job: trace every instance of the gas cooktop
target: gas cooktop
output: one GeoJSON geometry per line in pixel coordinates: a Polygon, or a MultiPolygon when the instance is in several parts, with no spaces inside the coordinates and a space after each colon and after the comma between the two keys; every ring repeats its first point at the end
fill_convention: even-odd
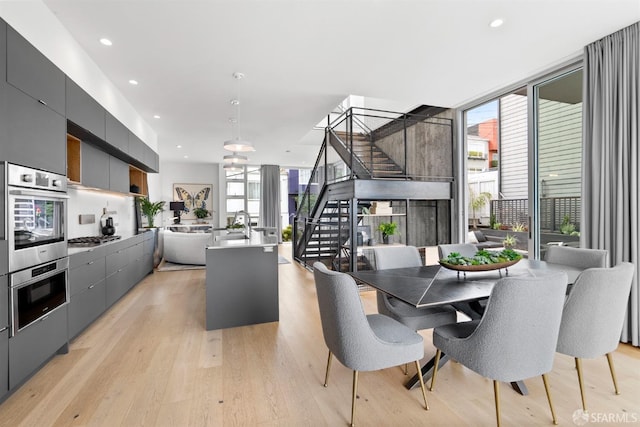
{"type": "Polygon", "coordinates": [[[121,236],[114,235],[110,236],[88,236],[68,239],[68,245],[72,247],[82,247],[95,246],[112,241],[121,239],[121,236]]]}

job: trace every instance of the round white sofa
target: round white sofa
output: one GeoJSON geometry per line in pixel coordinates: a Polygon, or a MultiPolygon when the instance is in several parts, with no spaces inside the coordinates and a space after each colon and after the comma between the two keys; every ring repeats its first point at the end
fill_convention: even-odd
{"type": "Polygon", "coordinates": [[[160,230],[159,245],[162,251],[164,260],[172,263],[198,265],[206,265],[206,247],[210,244],[212,236],[211,233],[197,233],[175,232],[168,230],[160,230]]]}

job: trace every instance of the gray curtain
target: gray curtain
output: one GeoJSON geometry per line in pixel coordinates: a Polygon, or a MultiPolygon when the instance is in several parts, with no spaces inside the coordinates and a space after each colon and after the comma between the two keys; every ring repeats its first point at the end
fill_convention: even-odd
{"type": "Polygon", "coordinates": [[[638,169],[640,158],[638,150],[640,127],[640,21],[585,47],[584,72],[583,125],[583,182],[582,237],[584,246],[609,250],[611,264],[614,265],[622,261],[631,261],[636,267],[627,314],[621,340],[637,347],[640,343],[640,295],[638,287],[638,268],[640,264],[640,235],[639,224],[640,212],[639,193],[640,173],[638,169]]]}
{"type": "Polygon", "coordinates": [[[281,241],[280,206],[280,167],[276,165],[262,165],[260,170],[261,180],[260,209],[260,225],[263,227],[273,227],[277,228],[277,235],[281,241]]]}

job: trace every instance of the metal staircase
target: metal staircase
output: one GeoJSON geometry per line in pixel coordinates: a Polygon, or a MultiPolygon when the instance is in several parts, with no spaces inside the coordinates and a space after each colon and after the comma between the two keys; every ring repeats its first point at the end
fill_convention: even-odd
{"type": "MultiPolygon", "coordinates": [[[[370,268],[365,257],[359,255],[353,242],[357,243],[358,227],[362,220],[362,209],[375,200],[402,200],[406,210],[410,200],[451,200],[451,177],[425,177],[407,173],[407,126],[423,123],[424,117],[409,117],[405,114],[374,110],[365,110],[366,117],[374,117],[379,125],[376,129],[385,129],[384,138],[391,137],[395,160],[376,143],[374,130],[370,130],[351,108],[332,123],[325,130],[325,137],[315,164],[310,182],[300,200],[293,227],[293,258],[307,267],[318,261],[338,271],[353,271],[370,268]],[[399,164],[398,158],[403,160],[403,164],[399,164]],[[400,131],[388,132],[396,128],[400,131]]],[[[452,128],[450,119],[445,125],[452,128]]],[[[389,145],[389,138],[382,143],[389,145]]]]}

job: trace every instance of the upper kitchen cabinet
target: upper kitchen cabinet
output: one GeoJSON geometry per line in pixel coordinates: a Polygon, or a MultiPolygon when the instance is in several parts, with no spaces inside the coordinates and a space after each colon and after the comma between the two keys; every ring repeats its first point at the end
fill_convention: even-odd
{"type": "Polygon", "coordinates": [[[127,193],[130,191],[129,172],[129,165],[121,160],[113,156],[110,156],[109,161],[109,190],[123,193],[127,193]]]}
{"type": "Polygon", "coordinates": [[[82,185],[94,188],[109,189],[110,173],[110,155],[96,147],[83,141],[81,147],[81,169],[82,173],[81,180],[82,185]]]}
{"type": "Polygon", "coordinates": [[[145,143],[133,133],[129,131],[129,141],[128,152],[129,156],[141,163],[144,163],[144,157],[145,143]]]}
{"type": "Polygon", "coordinates": [[[67,77],[66,82],[66,98],[67,102],[66,109],[66,118],[102,140],[106,140],[105,133],[105,111],[103,107],[87,93],[75,83],[67,77]]]}
{"type": "Polygon", "coordinates": [[[143,159],[143,163],[148,167],[148,172],[158,172],[158,155],[155,151],[145,144],[144,147],[143,159]]]}
{"type": "Polygon", "coordinates": [[[66,175],[66,118],[11,85],[4,85],[6,108],[2,118],[3,122],[2,136],[5,140],[2,144],[2,160],[66,175]]]}
{"type": "Polygon", "coordinates": [[[118,149],[123,153],[128,154],[129,148],[129,131],[125,126],[108,112],[106,112],[106,141],[112,146],[118,149]]]}
{"type": "Polygon", "coordinates": [[[0,19],[0,81],[6,81],[6,34],[7,26],[4,20],[0,19]]]}
{"type": "Polygon", "coordinates": [[[59,69],[32,45],[12,28],[8,25],[7,28],[6,81],[49,108],[64,116],[65,112],[65,74],[59,69]]]}

